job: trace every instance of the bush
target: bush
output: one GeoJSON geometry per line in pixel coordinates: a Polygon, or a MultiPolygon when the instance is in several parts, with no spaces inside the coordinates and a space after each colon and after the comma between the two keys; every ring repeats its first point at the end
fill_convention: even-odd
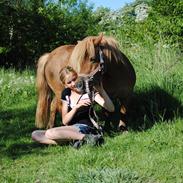
{"type": "Polygon", "coordinates": [[[45,4],[40,1],[29,0],[26,4],[21,1],[16,3],[11,3],[13,1],[5,0],[0,2],[0,7],[3,11],[0,12],[0,21],[1,25],[0,32],[1,36],[0,41],[0,47],[5,48],[6,52],[0,52],[0,66],[10,67],[11,66],[19,68],[24,68],[28,66],[33,66],[37,58],[44,53],[48,52],[61,45],[68,44],[72,44],[77,42],[75,41],[82,39],[88,35],[89,33],[96,34],[97,30],[92,28],[95,21],[92,17],[92,8],[87,5],[85,1],[78,1],[74,0],[65,2],[64,0],[61,7],[61,3],[51,3],[45,4]]]}

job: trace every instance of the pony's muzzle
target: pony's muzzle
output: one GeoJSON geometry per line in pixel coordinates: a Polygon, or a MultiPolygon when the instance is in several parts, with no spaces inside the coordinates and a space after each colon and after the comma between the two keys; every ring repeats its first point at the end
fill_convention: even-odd
{"type": "Polygon", "coordinates": [[[85,91],[84,80],[82,78],[78,78],[78,79],[75,84],[75,86],[79,92],[84,93],[85,93],[85,91]]]}
{"type": "Polygon", "coordinates": [[[91,92],[92,89],[94,85],[93,78],[94,77],[85,77],[79,76],[75,84],[75,86],[79,92],[83,93],[87,93],[91,92]]]}

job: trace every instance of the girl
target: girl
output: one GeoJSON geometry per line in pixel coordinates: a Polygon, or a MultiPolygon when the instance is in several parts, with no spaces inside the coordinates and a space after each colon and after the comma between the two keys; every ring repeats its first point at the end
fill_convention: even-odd
{"type": "MultiPolygon", "coordinates": [[[[102,139],[101,135],[95,133],[94,127],[89,117],[89,110],[91,102],[87,93],[83,94],[76,88],[77,73],[69,66],[65,66],[60,72],[60,79],[65,88],[62,93],[61,97],[62,103],[62,121],[64,126],[59,127],[55,127],[47,130],[37,130],[32,133],[32,139],[40,143],[49,144],[57,144],[63,141],[71,141],[76,140],[76,143],[73,145],[76,147],[80,146],[84,142],[92,145],[96,145],[102,139]]],[[[114,112],[114,106],[112,102],[103,88],[102,83],[100,87],[96,87],[97,91],[94,97],[95,102],[96,102],[110,112],[114,112]]]]}

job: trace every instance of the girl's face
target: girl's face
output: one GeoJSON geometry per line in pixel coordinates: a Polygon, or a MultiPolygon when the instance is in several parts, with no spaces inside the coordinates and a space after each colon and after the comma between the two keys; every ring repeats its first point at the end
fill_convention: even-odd
{"type": "Polygon", "coordinates": [[[70,88],[72,90],[78,91],[77,90],[75,86],[77,78],[77,74],[73,73],[72,73],[68,75],[67,75],[65,79],[65,87],[70,88]]]}

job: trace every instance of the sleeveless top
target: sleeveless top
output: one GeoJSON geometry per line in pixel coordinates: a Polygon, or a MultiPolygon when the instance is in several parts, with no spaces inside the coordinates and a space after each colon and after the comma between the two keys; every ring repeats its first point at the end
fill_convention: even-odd
{"type": "MultiPolygon", "coordinates": [[[[89,117],[89,111],[90,105],[88,106],[83,106],[79,108],[72,119],[69,123],[69,125],[72,125],[77,123],[81,124],[85,124],[91,127],[93,127],[93,123],[91,121],[89,117]]],[[[82,99],[89,99],[89,97],[87,93],[86,93],[82,95],[81,96],[78,100],[76,104],[72,104],[74,103],[70,100],[71,93],[71,89],[67,88],[65,89],[64,89],[61,95],[61,98],[62,102],[66,102],[68,106],[68,112],[82,99]]],[[[91,115],[93,115],[92,113],[91,115]]]]}

